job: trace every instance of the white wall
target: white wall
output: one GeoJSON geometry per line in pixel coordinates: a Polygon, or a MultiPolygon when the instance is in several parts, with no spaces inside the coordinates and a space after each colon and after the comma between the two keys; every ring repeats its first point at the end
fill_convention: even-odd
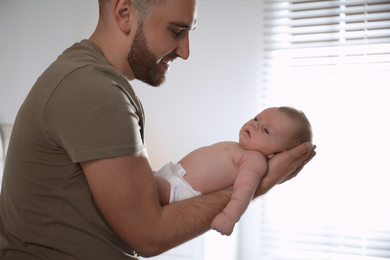
{"type": "MultiPolygon", "coordinates": [[[[258,13],[261,3],[257,0],[199,0],[198,9],[198,27],[191,35],[191,58],[187,61],[174,61],[168,74],[166,84],[159,88],[152,88],[140,82],[131,82],[145,107],[146,117],[146,139],[152,166],[156,169],[171,160],[178,160],[188,152],[198,147],[223,140],[237,140],[238,132],[242,124],[257,113],[262,107],[260,84],[260,59],[259,46],[261,42],[259,29],[260,19],[258,13]]],[[[90,36],[96,26],[98,10],[97,0],[0,0],[0,123],[12,123],[21,104],[36,79],[51,62],[66,48],[75,42],[90,36]]],[[[230,253],[224,246],[220,252],[230,253]]]]}
{"type": "Polygon", "coordinates": [[[76,0],[69,0],[65,1],[59,0],[0,0],[0,7],[0,123],[12,123],[20,106],[32,85],[47,66],[66,48],[74,42],[86,37],[91,33],[96,25],[98,8],[97,4],[97,0],[84,0],[80,3],[76,0]]]}

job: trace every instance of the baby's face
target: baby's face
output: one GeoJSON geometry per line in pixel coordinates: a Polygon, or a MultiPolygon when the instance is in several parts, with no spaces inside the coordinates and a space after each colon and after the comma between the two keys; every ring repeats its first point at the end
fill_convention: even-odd
{"type": "Polygon", "coordinates": [[[287,115],[282,112],[278,112],[278,108],[268,108],[263,111],[254,118],[243,125],[239,133],[239,144],[244,148],[248,150],[255,150],[260,152],[266,156],[271,156],[279,152],[286,150],[292,138],[292,132],[296,127],[294,121],[290,119],[287,115]]]}

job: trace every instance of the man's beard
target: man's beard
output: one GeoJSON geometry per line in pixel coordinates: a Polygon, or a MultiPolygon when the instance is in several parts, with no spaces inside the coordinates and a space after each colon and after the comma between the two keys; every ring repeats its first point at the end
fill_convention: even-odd
{"type": "Polygon", "coordinates": [[[149,50],[143,30],[143,25],[144,24],[140,23],[137,30],[131,49],[128,55],[128,62],[134,74],[135,78],[155,87],[161,85],[165,80],[165,70],[158,69],[158,61],[155,55],[149,50]]]}

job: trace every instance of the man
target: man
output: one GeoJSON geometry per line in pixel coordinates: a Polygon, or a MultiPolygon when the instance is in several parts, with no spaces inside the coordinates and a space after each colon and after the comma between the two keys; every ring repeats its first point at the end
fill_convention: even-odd
{"type": "MultiPolygon", "coordinates": [[[[193,238],[208,230],[213,219],[229,202],[232,192],[230,188],[163,207],[159,204],[156,185],[144,145],[143,134],[144,117],[142,106],[128,82],[135,79],[141,80],[153,86],[162,85],[170,62],[177,58],[187,59],[189,55],[189,32],[196,26],[196,0],[99,0],[100,13],[98,25],[92,36],[66,50],[39,78],[27,97],[16,118],[6,161],[0,205],[0,259],[136,259],[136,255],[149,256],[156,255],[193,238]]],[[[269,163],[269,171],[256,192],[256,196],[260,196],[277,184],[295,176],[314,155],[311,145],[307,144],[276,156],[269,163]]]]}

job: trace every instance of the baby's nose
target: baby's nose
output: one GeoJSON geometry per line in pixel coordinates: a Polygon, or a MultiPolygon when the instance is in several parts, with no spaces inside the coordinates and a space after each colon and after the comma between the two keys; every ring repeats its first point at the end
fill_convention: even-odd
{"type": "Polygon", "coordinates": [[[259,129],[258,128],[258,122],[256,121],[252,121],[252,125],[255,130],[259,129]]]}

